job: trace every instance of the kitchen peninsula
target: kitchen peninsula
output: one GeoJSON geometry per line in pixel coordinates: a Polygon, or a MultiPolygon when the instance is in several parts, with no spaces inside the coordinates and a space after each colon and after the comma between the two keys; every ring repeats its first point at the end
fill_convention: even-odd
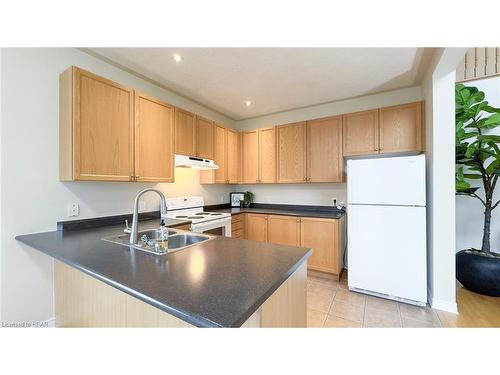
{"type": "MultiPolygon", "coordinates": [[[[165,255],[157,255],[101,240],[102,238],[122,232],[123,226],[113,225],[94,228],[61,230],[42,233],[17,236],[17,240],[54,258],[54,274],[56,326],[61,327],[306,327],[307,258],[313,253],[310,249],[214,236],[211,240],[165,255]]],[[[151,229],[158,224],[157,220],[147,220],[139,223],[139,230],[151,229]]],[[[169,219],[166,224],[174,228],[187,222],[181,220],[169,219]]]]}

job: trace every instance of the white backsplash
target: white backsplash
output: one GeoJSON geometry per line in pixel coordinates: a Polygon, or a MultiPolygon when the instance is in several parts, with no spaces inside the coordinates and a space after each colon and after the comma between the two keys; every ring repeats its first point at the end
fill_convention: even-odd
{"type": "Polygon", "coordinates": [[[305,205],[333,205],[333,199],[337,199],[338,203],[346,201],[347,192],[346,189],[346,183],[308,183],[306,184],[265,184],[245,185],[235,186],[236,191],[250,191],[255,194],[254,201],[256,203],[290,204],[305,205]]]}

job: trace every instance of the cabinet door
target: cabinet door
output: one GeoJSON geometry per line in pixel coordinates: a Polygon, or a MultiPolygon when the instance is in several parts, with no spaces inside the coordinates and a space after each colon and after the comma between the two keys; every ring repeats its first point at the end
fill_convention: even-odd
{"type": "Polygon", "coordinates": [[[175,107],[175,153],[184,155],[195,156],[196,138],[196,116],[192,113],[183,110],[175,107]]]}
{"type": "Polygon", "coordinates": [[[147,182],[174,182],[174,173],[173,108],[169,105],[148,97],[136,92],[135,97],[135,180],[147,182]]]}
{"type": "Polygon", "coordinates": [[[294,216],[272,215],[268,215],[268,242],[278,244],[293,246],[300,246],[300,218],[294,216]]]}
{"type": "Polygon", "coordinates": [[[343,116],[343,155],[346,156],[353,155],[378,154],[378,110],[367,111],[347,114],[343,116]]]}
{"type": "Polygon", "coordinates": [[[269,128],[262,128],[258,130],[259,134],[259,159],[258,163],[259,167],[259,176],[258,178],[260,183],[276,183],[276,146],[275,127],[269,128]]]}
{"type": "Polygon", "coordinates": [[[227,181],[227,145],[226,129],[220,125],[216,124],[214,134],[215,139],[214,146],[214,160],[216,164],[220,168],[213,171],[201,171],[203,172],[214,173],[214,183],[226,183],[227,181]]]}
{"type": "Polygon", "coordinates": [[[74,67],[74,101],[73,105],[74,127],[74,179],[79,180],[130,181],[134,179],[133,152],[133,90],[80,69],[74,67]]]}
{"type": "Polygon", "coordinates": [[[380,109],[379,116],[380,124],[379,145],[380,153],[409,152],[422,151],[422,111],[421,102],[417,102],[408,104],[384,108],[380,109]]]}
{"type": "Polygon", "coordinates": [[[308,268],[314,270],[331,273],[339,276],[341,269],[341,258],[339,246],[339,225],[338,220],[332,219],[308,218],[303,217],[301,220],[301,246],[311,248],[313,252],[311,256],[308,260],[308,268]]]}
{"type": "Polygon", "coordinates": [[[251,131],[246,131],[241,133],[242,139],[242,183],[248,183],[253,184],[259,182],[258,169],[258,130],[251,131]]]}
{"type": "Polygon", "coordinates": [[[307,180],[310,182],[343,182],[343,166],[344,164],[342,152],[342,120],[341,116],[337,116],[307,122],[307,128],[308,154],[307,163],[308,167],[307,180]]]}
{"type": "Polygon", "coordinates": [[[228,183],[239,183],[241,180],[241,163],[240,140],[240,135],[237,131],[230,129],[226,129],[227,149],[227,177],[228,183]]]}
{"type": "Polygon", "coordinates": [[[263,242],[267,242],[268,238],[267,236],[268,230],[268,216],[261,214],[254,214],[248,213],[246,217],[246,239],[258,241],[263,242]]]}
{"type": "Polygon", "coordinates": [[[302,122],[292,124],[277,126],[277,150],[278,154],[277,179],[277,183],[295,183],[306,182],[306,122],[302,122]]]}
{"type": "Polygon", "coordinates": [[[214,159],[214,124],[212,121],[196,116],[196,156],[201,158],[214,159]]]}

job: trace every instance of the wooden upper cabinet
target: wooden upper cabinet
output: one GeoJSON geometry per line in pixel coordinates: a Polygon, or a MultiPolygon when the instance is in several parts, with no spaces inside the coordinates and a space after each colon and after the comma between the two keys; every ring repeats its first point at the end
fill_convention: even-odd
{"type": "Polygon", "coordinates": [[[174,182],[174,109],[169,105],[152,98],[136,92],[135,95],[135,180],[146,182],[174,182]]]}
{"type": "Polygon", "coordinates": [[[133,90],[91,73],[75,67],[71,67],[60,75],[60,180],[77,180],[126,181],[133,180],[134,173],[133,156],[133,142],[134,132],[133,125],[134,98],[133,90]]]}
{"type": "Polygon", "coordinates": [[[259,177],[259,143],[258,130],[253,130],[251,131],[245,131],[241,133],[242,143],[242,183],[247,183],[251,184],[258,183],[259,177]]]}
{"type": "Polygon", "coordinates": [[[179,108],[175,108],[175,153],[184,155],[195,156],[196,152],[196,116],[192,113],[183,110],[179,108]]]}
{"type": "Polygon", "coordinates": [[[259,172],[258,183],[276,183],[276,131],[274,126],[269,128],[262,128],[258,130],[259,138],[258,160],[259,172]]]}
{"type": "Polygon", "coordinates": [[[421,102],[417,102],[408,104],[381,108],[379,114],[379,149],[380,153],[409,152],[422,151],[422,135],[423,131],[422,126],[422,106],[421,102]]]}
{"type": "Polygon", "coordinates": [[[267,242],[268,240],[267,234],[268,234],[268,215],[246,213],[246,229],[245,231],[246,235],[246,239],[258,241],[263,242],[267,242]]]}
{"type": "Polygon", "coordinates": [[[214,133],[215,140],[214,145],[214,160],[216,164],[219,168],[214,171],[202,171],[214,174],[214,183],[227,183],[227,146],[226,129],[222,126],[216,123],[214,133]]]}
{"type": "Polygon", "coordinates": [[[308,260],[308,269],[340,275],[342,264],[342,252],[339,246],[340,242],[339,231],[339,220],[333,219],[311,218],[303,217],[301,220],[301,237],[300,246],[305,247],[312,248],[313,252],[311,256],[308,260]]]}
{"type": "Polygon", "coordinates": [[[279,215],[268,215],[268,242],[277,244],[293,246],[300,246],[300,217],[279,215]]]}
{"type": "Polygon", "coordinates": [[[343,167],[344,163],[342,151],[342,116],[337,116],[307,122],[307,148],[308,152],[307,163],[307,182],[343,182],[343,167]]]}
{"type": "Polygon", "coordinates": [[[378,109],[367,111],[347,114],[343,115],[343,156],[359,155],[374,154],[378,153],[378,109]]]}
{"type": "Polygon", "coordinates": [[[306,122],[301,122],[284,125],[277,126],[277,152],[278,156],[277,165],[277,183],[298,183],[306,181],[306,122]]]}
{"type": "Polygon", "coordinates": [[[237,131],[230,129],[225,129],[226,133],[227,149],[226,163],[227,173],[227,183],[239,183],[241,180],[241,156],[240,135],[237,131]]]}
{"type": "Polygon", "coordinates": [[[212,159],[214,158],[214,123],[211,121],[201,117],[197,116],[196,119],[196,156],[201,158],[212,159]]]}

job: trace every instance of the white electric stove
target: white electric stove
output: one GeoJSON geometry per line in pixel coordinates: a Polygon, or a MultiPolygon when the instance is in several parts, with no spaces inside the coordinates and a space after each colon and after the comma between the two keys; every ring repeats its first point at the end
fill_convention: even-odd
{"type": "Polygon", "coordinates": [[[183,197],[167,198],[167,218],[186,219],[191,221],[191,231],[198,233],[207,233],[231,237],[231,213],[209,212],[203,211],[204,201],[203,197],[193,197],[183,197]]]}

